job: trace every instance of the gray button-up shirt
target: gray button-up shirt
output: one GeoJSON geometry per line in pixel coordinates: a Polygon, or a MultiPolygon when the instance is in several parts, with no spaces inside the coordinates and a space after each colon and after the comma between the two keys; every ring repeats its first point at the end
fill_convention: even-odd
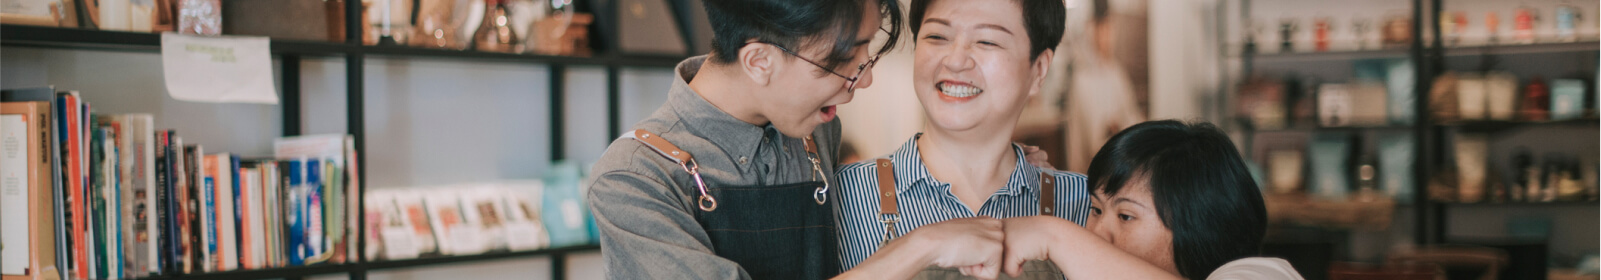
{"type": "MultiPolygon", "coordinates": [[[[697,188],[692,177],[681,167],[634,139],[620,139],[613,142],[595,165],[586,181],[588,202],[594,213],[606,266],[606,273],[609,279],[750,279],[748,273],[737,264],[714,254],[709,237],[695,219],[697,188]]],[[[700,56],[682,61],[675,69],[677,75],[665,104],[650,116],[632,127],[653,132],[693,156],[699,165],[699,171],[708,187],[774,185],[816,181],[802,139],[787,137],[770,125],[758,126],[741,121],[712,105],[688,86],[707,58],[700,56]]],[[[812,135],[817,144],[823,169],[830,182],[838,182],[833,178],[840,139],[840,123],[837,119],[817,127],[812,135]]],[[[830,191],[830,200],[837,200],[837,191],[830,191]]]]}

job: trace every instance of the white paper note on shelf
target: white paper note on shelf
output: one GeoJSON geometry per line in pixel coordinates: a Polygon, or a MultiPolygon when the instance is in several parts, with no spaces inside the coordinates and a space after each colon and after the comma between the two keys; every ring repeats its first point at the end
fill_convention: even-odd
{"type": "Polygon", "coordinates": [[[169,32],[162,34],[162,51],[163,69],[168,93],[174,99],[193,102],[277,104],[278,99],[272,73],[271,57],[268,38],[232,36],[222,37],[181,35],[169,32]]]}

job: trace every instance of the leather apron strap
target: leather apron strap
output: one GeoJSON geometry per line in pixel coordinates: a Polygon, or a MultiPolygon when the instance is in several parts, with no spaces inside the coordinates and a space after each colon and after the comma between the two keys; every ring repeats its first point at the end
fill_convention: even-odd
{"type": "MultiPolygon", "coordinates": [[[[881,242],[885,243],[897,236],[894,225],[899,222],[895,175],[892,160],[885,158],[876,159],[877,167],[877,173],[880,223],[884,224],[886,232],[881,242]]],[[[1055,178],[1049,172],[1041,172],[1039,183],[1040,187],[1039,204],[1039,215],[1054,216],[1056,208],[1055,199],[1055,178]]]]}
{"type": "Polygon", "coordinates": [[[700,195],[697,199],[697,207],[703,211],[714,211],[717,207],[717,200],[709,194],[708,190],[698,171],[698,165],[691,154],[678,148],[658,135],[647,130],[639,129],[624,133],[619,139],[632,139],[637,140],[662,156],[678,164],[695,179],[700,195]]]}
{"type": "Polygon", "coordinates": [[[893,164],[890,159],[885,158],[881,158],[876,160],[877,166],[877,173],[878,181],[877,188],[879,195],[879,220],[885,227],[885,233],[881,242],[886,243],[897,236],[894,225],[899,222],[896,188],[896,182],[893,168],[893,164]]]}

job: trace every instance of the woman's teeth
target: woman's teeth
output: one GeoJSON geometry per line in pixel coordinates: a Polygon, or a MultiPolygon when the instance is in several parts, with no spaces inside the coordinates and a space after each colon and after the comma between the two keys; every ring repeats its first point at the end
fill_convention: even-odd
{"type": "Polygon", "coordinates": [[[971,97],[979,94],[983,92],[983,90],[969,85],[953,85],[941,82],[941,83],[936,84],[937,89],[946,95],[959,98],[971,97]]]}

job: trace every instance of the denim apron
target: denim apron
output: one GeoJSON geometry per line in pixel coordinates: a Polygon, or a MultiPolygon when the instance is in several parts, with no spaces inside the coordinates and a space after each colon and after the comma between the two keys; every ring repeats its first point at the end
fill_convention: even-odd
{"type": "MultiPolygon", "coordinates": [[[[882,241],[886,243],[897,236],[895,224],[899,222],[897,199],[895,189],[896,185],[893,164],[890,159],[882,158],[877,160],[877,175],[880,204],[880,222],[884,224],[886,230],[882,241]]],[[[999,279],[1047,279],[1058,280],[1066,278],[1052,262],[1043,260],[1032,260],[1024,263],[1022,268],[1023,272],[1020,277],[1010,277],[1002,272],[999,279]]],[[[1055,190],[1054,177],[1047,173],[1041,172],[1040,177],[1040,192],[1039,205],[1040,215],[1054,216],[1055,212],[1055,190]]],[[[931,266],[917,273],[912,279],[972,279],[973,277],[962,275],[958,268],[946,268],[931,266]]]]}
{"type": "Polygon", "coordinates": [[[803,140],[817,181],[776,185],[723,186],[709,186],[701,180],[697,165],[691,155],[650,132],[641,129],[625,133],[624,138],[632,138],[641,142],[663,156],[677,163],[694,178],[698,194],[694,199],[697,208],[696,219],[711,240],[711,248],[715,254],[739,264],[753,279],[826,279],[840,274],[836,223],[832,206],[827,205],[829,184],[822,169],[816,147],[810,137],[803,140]]]}

